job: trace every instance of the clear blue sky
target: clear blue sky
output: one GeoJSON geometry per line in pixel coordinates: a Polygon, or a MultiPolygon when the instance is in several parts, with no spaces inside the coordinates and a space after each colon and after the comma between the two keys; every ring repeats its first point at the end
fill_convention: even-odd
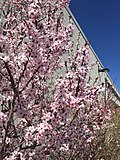
{"type": "Polygon", "coordinates": [[[81,27],[86,36],[90,42],[92,46],[102,63],[105,67],[110,69],[110,70],[109,74],[120,93],[120,0],[71,0],[70,4],[70,8],[77,21],[81,27]]]}

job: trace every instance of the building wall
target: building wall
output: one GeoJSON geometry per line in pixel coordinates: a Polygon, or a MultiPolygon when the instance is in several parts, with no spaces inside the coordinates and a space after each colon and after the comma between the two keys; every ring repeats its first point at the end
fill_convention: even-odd
{"type": "MultiPolygon", "coordinates": [[[[93,83],[97,77],[99,78],[98,83],[97,85],[103,82],[105,84],[107,83],[112,86],[113,96],[114,94],[113,98],[112,98],[115,103],[120,106],[120,96],[117,90],[108,73],[106,72],[98,72],[98,69],[103,69],[104,67],[99,59],[91,45],[90,46],[89,50],[90,54],[90,58],[89,56],[90,62],[90,64],[94,62],[98,61],[98,64],[95,66],[93,68],[89,74],[90,74],[91,79],[91,83],[93,83]]],[[[70,18],[71,18],[72,24],[73,22],[74,30],[72,39],[74,44],[74,49],[76,49],[75,45],[79,42],[77,40],[79,35],[80,37],[79,47],[82,47],[88,39],[86,37],[79,25],[75,19],[72,13],[68,7],[64,10],[64,20],[66,25],[68,23],[70,18]]]]}

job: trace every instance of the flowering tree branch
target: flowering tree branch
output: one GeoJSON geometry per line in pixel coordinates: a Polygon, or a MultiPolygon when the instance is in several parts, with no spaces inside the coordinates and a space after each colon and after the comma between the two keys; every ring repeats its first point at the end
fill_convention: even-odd
{"type": "MultiPolygon", "coordinates": [[[[69,2],[66,0],[41,0],[11,0],[13,1],[5,0],[0,4],[1,8],[1,16],[3,19],[0,30],[0,127],[2,138],[2,147],[0,148],[1,160],[15,160],[19,159],[23,160],[28,159],[44,160],[51,159],[69,160],[83,155],[85,150],[87,153],[91,144],[96,137],[97,131],[101,128],[105,128],[111,118],[111,112],[107,103],[103,103],[102,95],[100,89],[102,85],[96,86],[95,84],[97,80],[91,85],[89,85],[88,74],[94,65],[89,65],[89,44],[87,41],[83,47],[79,48],[77,43],[77,51],[74,51],[74,47],[72,44],[72,37],[74,29],[71,20],[65,26],[63,10],[69,2]],[[72,55],[71,50],[73,50],[72,55]]],[[[91,158],[90,153],[87,157],[91,158]]]]}

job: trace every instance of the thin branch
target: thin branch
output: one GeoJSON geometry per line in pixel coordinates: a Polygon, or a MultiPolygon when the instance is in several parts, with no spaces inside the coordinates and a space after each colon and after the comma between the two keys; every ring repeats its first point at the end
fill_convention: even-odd
{"type": "MultiPolygon", "coordinates": [[[[4,153],[5,143],[7,137],[8,131],[11,121],[11,120],[13,113],[15,102],[16,98],[18,94],[17,90],[16,89],[14,79],[11,71],[8,65],[8,62],[6,62],[3,60],[5,66],[7,70],[8,74],[10,78],[11,85],[14,92],[14,96],[12,102],[10,103],[8,103],[10,110],[7,122],[5,130],[5,135],[4,135],[2,144],[1,153],[4,153]]],[[[3,154],[0,155],[3,157],[3,154]]]]}
{"type": "Polygon", "coordinates": [[[9,75],[12,88],[14,92],[15,93],[16,93],[16,89],[14,79],[11,71],[8,65],[8,64],[9,63],[4,61],[5,66],[9,75]]]}
{"type": "Polygon", "coordinates": [[[18,81],[17,86],[18,87],[21,80],[24,75],[25,72],[29,61],[29,58],[24,65],[24,68],[20,76],[18,81]]]}
{"type": "Polygon", "coordinates": [[[77,97],[78,93],[79,93],[80,83],[80,77],[78,77],[78,84],[77,84],[75,96],[77,97]]]}
{"type": "Polygon", "coordinates": [[[25,85],[21,91],[18,93],[22,93],[22,91],[26,89],[26,88],[33,79],[35,75],[38,71],[40,67],[39,65],[36,70],[35,70],[33,74],[29,80],[25,85]]]}

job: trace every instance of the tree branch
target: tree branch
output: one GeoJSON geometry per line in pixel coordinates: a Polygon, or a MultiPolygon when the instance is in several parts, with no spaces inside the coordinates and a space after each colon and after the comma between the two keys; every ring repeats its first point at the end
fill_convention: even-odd
{"type": "Polygon", "coordinates": [[[18,93],[22,93],[23,89],[24,91],[28,85],[32,80],[34,77],[34,76],[38,71],[40,67],[39,65],[36,70],[35,70],[33,74],[29,80],[25,85],[21,91],[18,93]]]}

